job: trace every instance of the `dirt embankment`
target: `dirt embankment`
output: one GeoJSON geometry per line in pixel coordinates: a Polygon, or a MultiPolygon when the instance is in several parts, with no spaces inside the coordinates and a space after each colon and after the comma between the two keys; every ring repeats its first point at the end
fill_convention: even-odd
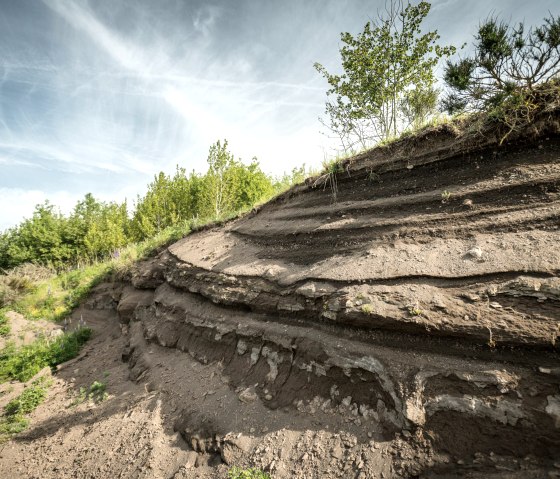
{"type": "Polygon", "coordinates": [[[108,379],[111,396],[105,404],[76,413],[44,413],[55,398],[40,411],[36,427],[1,451],[0,472],[21,453],[21,477],[45,463],[42,477],[103,477],[110,470],[114,477],[225,477],[228,465],[255,465],[271,472],[273,478],[468,477],[560,477],[560,363],[557,343],[560,333],[560,113],[541,118],[532,129],[502,145],[494,135],[458,136],[444,129],[370,152],[344,164],[342,174],[317,178],[294,189],[250,215],[224,226],[192,234],[136,268],[128,283],[101,285],[81,312],[89,311],[100,334],[83,357],[59,373],[60,388],[93,380],[83,368],[115,368],[108,379]],[[59,455],[65,446],[71,452],[51,466],[35,449],[59,455]]]}

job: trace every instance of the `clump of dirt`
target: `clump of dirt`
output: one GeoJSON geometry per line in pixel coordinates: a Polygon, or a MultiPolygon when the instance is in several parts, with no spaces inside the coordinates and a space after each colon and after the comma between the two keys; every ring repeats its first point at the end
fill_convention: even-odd
{"type": "Polygon", "coordinates": [[[560,477],[560,363],[557,344],[560,333],[560,161],[559,111],[547,112],[527,134],[515,133],[500,145],[500,136],[487,134],[468,139],[446,129],[373,151],[348,162],[337,178],[336,203],[327,185],[315,180],[295,188],[246,217],[192,234],[136,266],[128,282],[100,284],[74,317],[83,317],[97,334],[79,357],[60,368],[48,400],[32,416],[32,427],[1,448],[0,476],[53,478],[78,477],[225,478],[230,466],[262,468],[275,478],[466,477],[525,478],[560,477]],[[102,381],[109,396],[105,401],[76,401],[81,389],[102,381]]]}

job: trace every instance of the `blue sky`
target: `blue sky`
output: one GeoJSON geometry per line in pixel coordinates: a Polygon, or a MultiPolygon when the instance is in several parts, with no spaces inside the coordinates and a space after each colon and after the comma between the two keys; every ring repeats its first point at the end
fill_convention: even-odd
{"type": "MultiPolygon", "coordinates": [[[[30,216],[36,203],[49,199],[66,213],[87,191],[104,200],[133,201],[158,171],[172,172],[177,164],[190,170],[204,171],[209,144],[226,137],[234,154],[248,161],[255,155],[266,171],[279,174],[303,163],[316,167],[333,149],[317,120],[324,110],[326,84],[312,66],[317,60],[331,70],[337,69],[340,31],[358,32],[385,2],[357,0],[224,0],[220,1],[172,0],[0,0],[0,231],[30,216]]],[[[560,13],[558,0],[517,1],[435,0],[424,28],[438,29],[443,43],[460,44],[471,39],[478,22],[493,13],[513,22],[523,20],[528,24],[540,24],[548,12],[560,13]]]]}

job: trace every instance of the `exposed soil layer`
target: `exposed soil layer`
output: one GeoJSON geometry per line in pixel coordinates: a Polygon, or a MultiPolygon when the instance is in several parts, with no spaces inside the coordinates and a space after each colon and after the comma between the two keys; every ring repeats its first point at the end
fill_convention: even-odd
{"type": "Polygon", "coordinates": [[[229,465],[258,466],[278,478],[361,478],[424,477],[521,478],[560,477],[560,363],[557,344],[560,333],[560,143],[558,111],[542,116],[530,131],[510,135],[508,144],[492,133],[459,136],[445,129],[369,152],[345,163],[343,173],[311,179],[244,218],[190,235],[136,267],[126,282],[101,284],[80,312],[99,333],[83,355],[58,373],[55,394],[36,412],[35,427],[3,448],[0,459],[0,476],[17,463],[19,477],[159,477],[166,478],[225,477],[229,465]],[[72,387],[90,382],[106,369],[110,398],[104,403],[55,412],[72,387]],[[45,457],[65,449],[71,451],[51,465],[45,457]]]}

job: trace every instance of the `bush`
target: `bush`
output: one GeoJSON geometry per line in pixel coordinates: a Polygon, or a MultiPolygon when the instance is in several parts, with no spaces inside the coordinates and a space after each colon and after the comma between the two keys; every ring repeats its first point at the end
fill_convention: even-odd
{"type": "Polygon", "coordinates": [[[29,345],[16,349],[14,345],[10,344],[0,351],[0,382],[15,379],[21,381],[26,381],[35,375],[43,368],[48,366],[52,368],[77,356],[81,347],[91,336],[92,330],[88,328],[81,328],[73,332],[65,334],[53,340],[40,339],[29,345]]]}

